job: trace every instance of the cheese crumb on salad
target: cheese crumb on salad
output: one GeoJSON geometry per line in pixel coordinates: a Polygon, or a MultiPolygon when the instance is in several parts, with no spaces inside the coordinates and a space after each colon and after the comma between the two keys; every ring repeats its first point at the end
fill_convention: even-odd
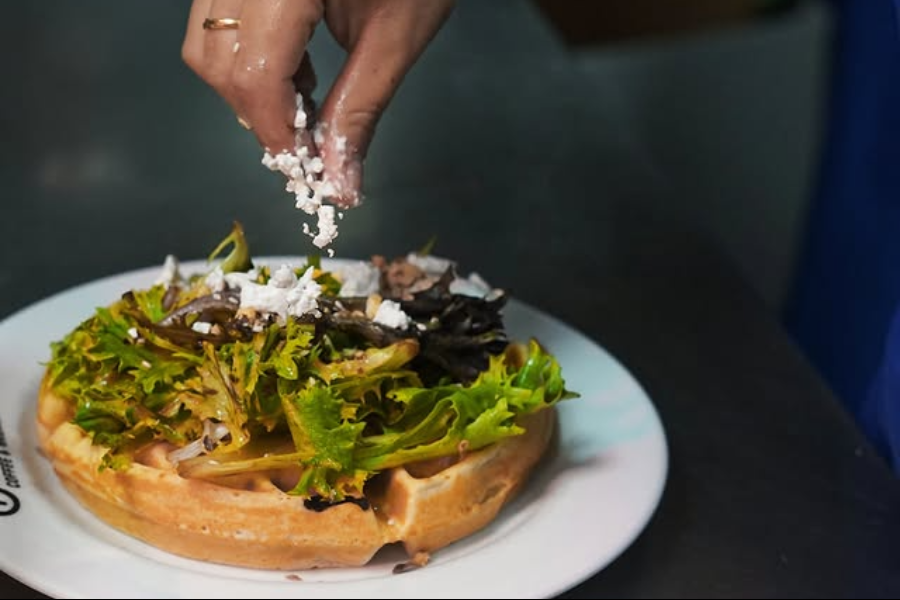
{"type": "Polygon", "coordinates": [[[366,297],[379,292],[381,271],[370,262],[355,261],[335,267],[334,271],[342,283],[339,294],[342,297],[366,297]]]}
{"type": "Polygon", "coordinates": [[[409,316],[404,312],[398,302],[391,300],[383,300],[378,307],[373,319],[373,322],[395,329],[405,329],[409,327],[411,320],[409,316]]]}
{"type": "Polygon", "coordinates": [[[194,331],[205,335],[210,333],[212,329],[212,324],[208,322],[202,321],[196,321],[191,325],[191,329],[194,331]]]}
{"type": "MultiPolygon", "coordinates": [[[[233,231],[207,260],[213,261],[228,244],[233,244],[229,256],[211,265],[205,274],[187,280],[180,274],[178,258],[168,255],[156,283],[190,287],[194,281],[202,282],[204,300],[199,305],[220,311],[234,310],[241,314],[254,331],[274,322],[284,325],[291,318],[331,319],[336,313],[347,319],[345,326],[360,318],[397,334],[414,330],[427,333],[434,324],[432,318],[423,318],[423,310],[438,298],[456,297],[461,306],[483,306],[479,302],[493,303],[503,299],[505,291],[493,288],[476,273],[460,277],[454,261],[424,252],[406,254],[390,260],[380,255],[374,255],[367,261],[338,261],[328,270],[323,270],[318,258],[310,259],[302,266],[286,264],[253,265],[242,229],[236,222],[233,231]],[[469,305],[465,297],[473,298],[476,304],[469,305]]],[[[197,318],[185,324],[196,333],[216,336],[222,333],[212,312],[196,311],[197,318]]],[[[167,321],[174,321],[184,316],[177,311],[167,321]]],[[[481,323],[483,318],[472,313],[473,324],[481,323]]],[[[137,329],[128,333],[137,340],[137,329]]]]}
{"type": "Polygon", "coordinates": [[[288,265],[281,265],[264,285],[250,281],[243,283],[240,289],[240,309],[257,311],[276,315],[280,323],[286,321],[289,316],[298,317],[310,314],[318,317],[318,299],[322,291],[321,285],[313,279],[315,269],[310,265],[299,279],[288,265]]]}
{"type": "Polygon", "coordinates": [[[449,268],[455,264],[451,260],[439,257],[412,252],[407,254],[406,260],[420,269],[430,276],[440,276],[449,268]]]}
{"type": "Polygon", "coordinates": [[[221,267],[217,266],[206,276],[205,281],[206,285],[214,292],[220,292],[230,287],[240,289],[245,283],[249,283],[255,280],[258,276],[258,271],[255,269],[251,269],[246,272],[235,272],[223,273],[221,267]]]}
{"type": "Polygon", "coordinates": [[[177,258],[173,255],[169,254],[166,257],[160,273],[154,283],[163,285],[167,288],[176,283],[181,279],[180,270],[180,264],[177,258]]]}

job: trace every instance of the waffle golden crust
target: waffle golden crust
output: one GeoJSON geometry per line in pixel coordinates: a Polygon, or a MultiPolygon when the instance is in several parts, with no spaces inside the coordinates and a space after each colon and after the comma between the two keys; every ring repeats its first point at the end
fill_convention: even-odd
{"type": "Polygon", "coordinates": [[[410,555],[430,553],[481,529],[494,520],[502,507],[517,493],[550,444],[556,415],[552,407],[524,417],[521,422],[526,432],[470,453],[462,453],[455,463],[445,467],[439,462],[390,469],[378,475],[365,489],[370,508],[347,502],[319,511],[307,508],[303,498],[282,492],[275,477],[257,473],[220,481],[183,478],[168,460],[166,443],[157,442],[147,449],[125,470],[99,469],[105,448],[92,442],[82,429],[71,423],[72,403],[56,394],[45,379],[38,396],[37,425],[40,445],[65,487],[90,511],[112,526],[161,549],[193,559],[245,567],[292,570],[365,565],[383,545],[401,541],[410,555]]]}

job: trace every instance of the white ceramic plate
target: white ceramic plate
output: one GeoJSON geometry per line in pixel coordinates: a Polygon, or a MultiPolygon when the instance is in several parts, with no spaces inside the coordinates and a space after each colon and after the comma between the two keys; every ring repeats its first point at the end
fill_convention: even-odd
{"type": "MultiPolygon", "coordinates": [[[[207,564],[170,555],[120,533],[100,522],[68,496],[38,451],[33,423],[35,398],[50,342],[60,338],[97,307],[108,304],[129,288],[150,286],[160,270],[153,267],[103,279],[65,291],[19,312],[0,323],[0,499],[0,569],[47,595],[60,598],[285,598],[308,597],[351,598],[447,598],[552,597],[578,584],[607,565],[632,543],[645,526],[660,501],[667,473],[668,457],[663,427],[649,398],[630,374],[601,347],[564,323],[514,300],[505,311],[509,332],[516,338],[536,337],[559,358],[568,387],[581,393],[581,398],[561,403],[558,445],[512,504],[485,530],[435,553],[427,567],[395,576],[391,570],[403,557],[386,551],[364,568],[293,573],[248,570],[207,564]]],[[[203,263],[187,263],[185,272],[202,269],[203,263]]],[[[281,257],[259,260],[280,263],[281,257]]]]}

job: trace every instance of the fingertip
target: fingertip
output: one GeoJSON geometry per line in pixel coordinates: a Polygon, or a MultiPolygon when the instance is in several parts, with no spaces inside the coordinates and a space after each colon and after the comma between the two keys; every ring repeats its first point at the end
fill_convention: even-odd
{"type": "Polygon", "coordinates": [[[338,189],[338,194],[335,199],[335,204],[343,208],[352,208],[360,205],[363,200],[362,190],[363,170],[363,160],[353,159],[342,172],[343,182],[338,189]]]}
{"type": "Polygon", "coordinates": [[[341,208],[347,209],[359,206],[363,202],[362,185],[362,179],[363,165],[361,161],[354,161],[342,169],[333,170],[324,168],[325,180],[332,184],[334,191],[331,202],[341,208]]]}
{"type": "Polygon", "coordinates": [[[356,145],[334,128],[320,126],[316,130],[316,144],[323,163],[323,175],[335,187],[334,203],[343,208],[350,208],[358,205],[362,202],[363,157],[356,145]]]}
{"type": "Polygon", "coordinates": [[[267,86],[258,78],[246,76],[235,80],[234,94],[236,98],[235,104],[241,108],[240,116],[249,124],[261,147],[273,154],[286,151],[293,152],[296,145],[294,124],[296,111],[295,102],[288,89],[272,91],[272,86],[267,86]]]}
{"type": "Polygon", "coordinates": [[[275,155],[285,152],[294,152],[295,148],[295,138],[293,132],[287,130],[275,129],[263,127],[263,131],[259,131],[256,126],[251,125],[252,129],[256,136],[258,142],[265,152],[275,155]]]}

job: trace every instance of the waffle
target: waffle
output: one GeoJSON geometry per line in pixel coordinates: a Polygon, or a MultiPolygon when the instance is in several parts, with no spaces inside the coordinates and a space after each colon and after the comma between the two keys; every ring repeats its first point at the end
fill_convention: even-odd
{"type": "Polygon", "coordinates": [[[151,545],[174,554],[203,561],[262,569],[298,570],[322,567],[349,567],[367,564],[379,549],[388,544],[401,543],[416,561],[483,528],[494,520],[503,506],[517,493],[550,444],[555,421],[555,408],[544,409],[521,420],[525,433],[470,453],[461,448],[459,456],[392,469],[378,474],[366,487],[366,503],[342,503],[318,510],[309,507],[301,496],[288,494],[290,473],[261,472],[213,480],[182,478],[167,457],[173,446],[158,441],[140,451],[126,470],[100,469],[105,447],[96,444],[72,421],[72,403],[57,395],[44,380],[38,396],[37,425],[40,447],[66,489],[86,508],[109,525],[151,545]]]}

